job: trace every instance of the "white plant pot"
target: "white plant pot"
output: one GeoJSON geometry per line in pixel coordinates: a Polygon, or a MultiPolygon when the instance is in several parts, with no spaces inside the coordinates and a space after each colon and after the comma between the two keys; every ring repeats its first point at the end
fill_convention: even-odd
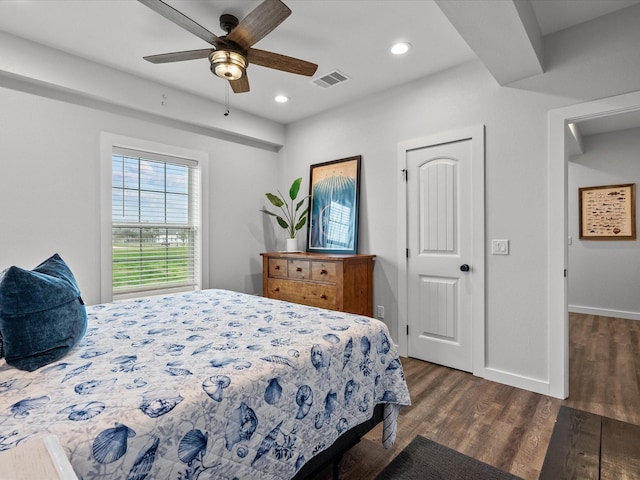
{"type": "Polygon", "coordinates": [[[286,241],[286,251],[290,252],[294,252],[299,251],[298,248],[298,242],[297,238],[288,238],[286,241]]]}

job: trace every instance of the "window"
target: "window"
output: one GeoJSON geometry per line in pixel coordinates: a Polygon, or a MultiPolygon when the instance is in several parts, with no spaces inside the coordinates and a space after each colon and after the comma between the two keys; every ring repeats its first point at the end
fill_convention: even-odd
{"type": "Polygon", "coordinates": [[[198,244],[199,240],[199,170],[198,161],[117,147],[113,147],[111,158],[111,199],[112,291],[114,298],[136,294],[172,290],[188,290],[198,288],[199,282],[198,244]]]}

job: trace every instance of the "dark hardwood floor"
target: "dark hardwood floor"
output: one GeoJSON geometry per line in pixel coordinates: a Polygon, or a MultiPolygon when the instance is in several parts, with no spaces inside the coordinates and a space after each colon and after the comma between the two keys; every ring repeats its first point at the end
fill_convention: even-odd
{"type": "MultiPolygon", "coordinates": [[[[344,456],[340,465],[340,479],[345,480],[371,480],[418,434],[525,479],[538,479],[551,436],[558,409],[563,405],[635,424],[640,426],[640,321],[576,314],[570,314],[570,395],[567,400],[561,400],[474,377],[470,374],[410,358],[402,358],[403,365],[413,404],[401,411],[396,445],[388,451],[381,446],[382,426],[378,425],[344,456]]],[[[331,480],[331,468],[327,468],[315,480],[331,480]]]]}

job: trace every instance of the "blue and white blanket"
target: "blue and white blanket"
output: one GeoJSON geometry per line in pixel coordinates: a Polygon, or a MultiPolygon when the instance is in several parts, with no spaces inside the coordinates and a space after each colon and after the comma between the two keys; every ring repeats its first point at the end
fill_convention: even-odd
{"type": "Polygon", "coordinates": [[[331,445],[346,430],[369,419],[376,404],[385,402],[386,428],[384,436],[392,441],[399,406],[411,404],[400,360],[385,325],[371,318],[320,309],[223,290],[206,290],[88,307],[89,324],[84,340],[61,361],[32,372],[21,372],[0,361],[0,451],[9,449],[35,434],[50,433],[58,437],[77,475],[83,479],[172,479],[285,479],[293,477],[304,463],[331,445]]]}

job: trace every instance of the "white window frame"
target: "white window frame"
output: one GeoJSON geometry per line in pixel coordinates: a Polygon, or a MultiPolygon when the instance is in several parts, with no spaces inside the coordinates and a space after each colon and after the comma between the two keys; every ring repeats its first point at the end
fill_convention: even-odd
{"type": "MultiPolygon", "coordinates": [[[[208,153],[202,151],[187,149],[181,147],[104,132],[102,132],[100,138],[100,160],[101,164],[100,177],[101,205],[101,243],[100,247],[101,259],[100,290],[102,303],[114,301],[112,282],[112,155],[114,147],[145,152],[156,155],[183,158],[197,162],[200,171],[199,198],[198,238],[196,244],[196,269],[195,273],[196,285],[195,289],[208,288],[208,251],[205,247],[208,243],[208,153]]],[[[117,299],[121,299],[191,290],[195,288],[178,287],[174,289],[165,288],[140,293],[118,294],[117,299]]]]}

